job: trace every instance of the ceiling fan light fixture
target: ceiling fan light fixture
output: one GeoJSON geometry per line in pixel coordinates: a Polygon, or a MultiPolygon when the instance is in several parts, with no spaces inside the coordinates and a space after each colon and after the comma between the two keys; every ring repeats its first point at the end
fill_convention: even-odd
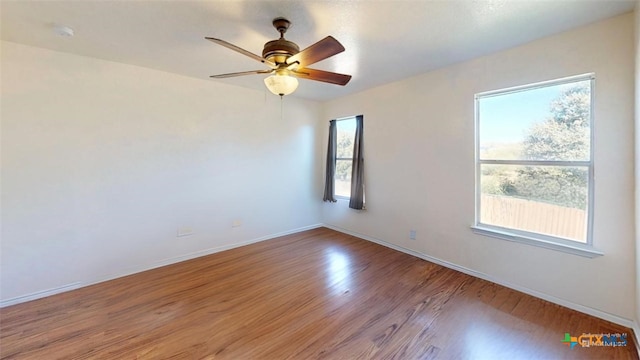
{"type": "Polygon", "coordinates": [[[283,96],[288,95],[292,93],[297,89],[298,85],[298,80],[294,77],[286,75],[277,75],[272,75],[264,79],[264,82],[269,91],[276,95],[283,96]]]}

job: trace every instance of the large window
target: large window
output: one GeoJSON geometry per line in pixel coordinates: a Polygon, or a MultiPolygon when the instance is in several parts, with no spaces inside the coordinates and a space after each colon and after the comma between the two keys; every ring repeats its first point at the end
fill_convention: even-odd
{"type": "Polygon", "coordinates": [[[591,217],[593,198],[592,128],[593,122],[592,102],[594,77],[590,74],[514,88],[476,94],[476,206],[476,229],[487,234],[527,242],[549,247],[591,250],[591,217]]]}
{"type": "Polygon", "coordinates": [[[355,135],[356,123],[355,117],[351,117],[336,121],[337,136],[336,151],[336,170],[334,179],[335,183],[335,194],[337,197],[350,198],[351,194],[351,182],[353,158],[353,151],[355,135]]]}

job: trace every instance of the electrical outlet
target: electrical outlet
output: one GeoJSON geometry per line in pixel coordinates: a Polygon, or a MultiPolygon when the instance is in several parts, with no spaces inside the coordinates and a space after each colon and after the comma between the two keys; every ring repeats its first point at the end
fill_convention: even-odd
{"type": "Polygon", "coordinates": [[[416,240],[416,230],[410,230],[409,234],[409,238],[412,240],[416,240]]]}
{"type": "Polygon", "coordinates": [[[242,226],[242,221],[241,219],[237,219],[232,222],[232,227],[234,228],[242,226]]]}
{"type": "Polygon", "coordinates": [[[182,237],[186,236],[193,235],[193,229],[189,226],[179,226],[177,230],[177,237],[182,237]]]}

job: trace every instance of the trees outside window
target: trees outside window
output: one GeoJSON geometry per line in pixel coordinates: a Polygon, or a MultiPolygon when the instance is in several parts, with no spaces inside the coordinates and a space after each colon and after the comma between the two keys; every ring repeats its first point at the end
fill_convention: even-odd
{"type": "Polygon", "coordinates": [[[478,193],[477,223],[502,230],[515,231],[524,235],[549,240],[559,239],[589,244],[589,217],[592,189],[593,169],[591,155],[592,112],[591,107],[593,77],[589,75],[541,84],[481,94],[476,96],[477,124],[477,153],[478,193]]]}
{"type": "Polygon", "coordinates": [[[351,194],[351,183],[353,156],[353,150],[355,135],[356,122],[355,118],[348,118],[336,121],[337,131],[336,167],[335,180],[335,192],[336,196],[349,198],[351,194]]]}

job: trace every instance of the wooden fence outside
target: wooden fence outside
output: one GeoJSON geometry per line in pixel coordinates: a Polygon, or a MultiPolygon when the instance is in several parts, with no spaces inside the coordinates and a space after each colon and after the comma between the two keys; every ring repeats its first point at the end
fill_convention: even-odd
{"type": "Polygon", "coordinates": [[[586,229],[587,215],[585,210],[570,208],[539,202],[501,196],[482,194],[481,199],[481,222],[487,224],[562,237],[583,242],[586,242],[586,229]]]}

